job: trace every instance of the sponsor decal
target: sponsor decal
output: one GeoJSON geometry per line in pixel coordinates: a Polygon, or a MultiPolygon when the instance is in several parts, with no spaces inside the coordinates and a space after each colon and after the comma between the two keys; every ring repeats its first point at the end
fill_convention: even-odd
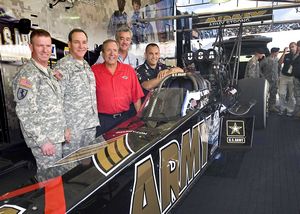
{"type": "Polygon", "coordinates": [[[21,214],[25,212],[27,210],[19,206],[15,205],[12,205],[6,204],[2,206],[0,206],[0,213],[3,214],[1,213],[6,214],[21,214]]]}
{"type": "Polygon", "coordinates": [[[226,15],[214,16],[206,18],[201,18],[201,16],[192,19],[193,27],[194,28],[199,28],[214,27],[224,25],[240,24],[241,23],[254,22],[268,20],[272,20],[272,14],[273,14],[271,9],[268,9],[264,10],[251,11],[243,12],[237,12],[227,13],[226,15]]]}
{"type": "Polygon", "coordinates": [[[245,144],[246,143],[245,130],[245,124],[243,120],[228,120],[226,121],[227,143],[231,143],[235,144],[236,143],[241,144],[245,144]]]}
{"type": "Polygon", "coordinates": [[[112,172],[125,161],[133,155],[134,153],[131,149],[128,143],[128,134],[118,137],[113,141],[108,143],[107,146],[104,147],[98,150],[96,154],[92,157],[94,163],[96,167],[102,174],[106,176],[110,174],[112,172]]]}
{"type": "Polygon", "coordinates": [[[252,147],[252,143],[254,126],[254,117],[239,117],[239,118],[227,116],[222,118],[219,146],[222,150],[224,148],[237,149],[248,149],[252,147]]]}
{"type": "Polygon", "coordinates": [[[166,213],[177,201],[201,170],[206,166],[208,158],[208,129],[207,124],[203,121],[202,121],[191,128],[182,133],[181,142],[175,139],[172,140],[159,149],[159,160],[158,175],[156,175],[152,156],[151,154],[135,164],[135,168],[134,183],[131,197],[130,214],[159,213],[166,213]]]}

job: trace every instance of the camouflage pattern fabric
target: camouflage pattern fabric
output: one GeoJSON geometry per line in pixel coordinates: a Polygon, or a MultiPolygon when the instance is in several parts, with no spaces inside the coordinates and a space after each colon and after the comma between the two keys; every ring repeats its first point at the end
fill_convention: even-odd
{"type": "Polygon", "coordinates": [[[287,110],[287,113],[292,114],[294,111],[296,100],[295,102],[294,91],[294,77],[292,76],[288,76],[281,74],[280,78],[279,79],[279,91],[278,89],[279,97],[279,106],[280,112],[285,112],[283,111],[287,110]]]}
{"type": "Polygon", "coordinates": [[[296,103],[295,108],[295,112],[296,116],[300,117],[300,79],[298,78],[294,78],[294,91],[296,103]]]}
{"type": "MultiPolygon", "coordinates": [[[[13,87],[14,99],[16,103],[16,112],[19,119],[23,135],[27,146],[31,148],[38,164],[38,177],[42,178],[51,177],[51,174],[48,175],[46,169],[55,162],[52,161],[56,158],[62,158],[61,150],[58,150],[55,157],[44,156],[41,151],[40,147],[47,142],[51,142],[58,145],[57,147],[61,147],[61,144],[64,140],[64,132],[66,125],[63,113],[63,105],[62,94],[58,83],[54,76],[51,74],[51,70],[46,68],[42,69],[34,60],[30,60],[26,65],[22,67],[13,80],[13,87]]],[[[57,174],[62,174],[58,170],[57,174]]]]}
{"type": "Polygon", "coordinates": [[[73,140],[69,144],[81,142],[80,145],[68,146],[67,152],[63,152],[65,155],[73,149],[79,148],[78,146],[88,145],[86,142],[82,143],[80,139],[83,139],[80,135],[84,130],[94,128],[99,125],[98,114],[96,99],[96,87],[95,78],[93,73],[88,63],[84,60],[82,64],[71,56],[72,55],[67,55],[58,62],[54,70],[55,75],[60,76],[59,84],[60,84],[62,91],[64,95],[64,108],[67,127],[71,129],[71,137],[73,140]],[[72,135],[77,136],[77,139],[72,138],[72,135]]]}
{"type": "Polygon", "coordinates": [[[278,88],[278,70],[279,66],[278,61],[279,60],[276,56],[276,58],[269,56],[268,57],[262,60],[260,64],[261,72],[262,76],[269,82],[270,88],[269,106],[272,107],[274,107],[276,103],[276,96],[278,88]]]}
{"type": "Polygon", "coordinates": [[[73,163],[72,164],[68,164],[56,167],[51,167],[53,164],[62,158],[62,145],[61,143],[59,144],[55,144],[55,151],[56,151],[55,155],[51,156],[46,156],[42,155],[41,150],[41,148],[37,147],[30,148],[36,160],[37,168],[37,172],[36,177],[38,181],[42,181],[59,176],[63,175],[73,167],[77,165],[73,163]]]}
{"type": "Polygon", "coordinates": [[[259,62],[255,56],[253,56],[248,62],[246,66],[245,72],[245,76],[243,77],[248,78],[259,78],[260,76],[260,69],[259,62]]]}
{"type": "Polygon", "coordinates": [[[91,128],[89,129],[80,130],[71,133],[71,142],[69,143],[66,142],[63,147],[63,156],[65,156],[77,150],[82,147],[90,145],[95,138],[96,134],[96,128],[91,128]]]}

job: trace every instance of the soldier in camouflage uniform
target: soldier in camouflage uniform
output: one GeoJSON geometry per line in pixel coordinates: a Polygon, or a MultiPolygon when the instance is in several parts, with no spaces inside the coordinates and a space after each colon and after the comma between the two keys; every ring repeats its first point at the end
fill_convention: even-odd
{"type": "Polygon", "coordinates": [[[279,48],[273,48],[272,47],[270,56],[269,56],[262,60],[260,64],[262,76],[267,80],[270,86],[269,108],[269,111],[273,112],[277,112],[278,110],[276,107],[276,98],[278,87],[278,81],[279,77],[278,72],[279,65],[278,63],[279,59],[278,58],[279,48]]]}
{"type": "Polygon", "coordinates": [[[36,177],[40,181],[61,175],[68,169],[65,167],[49,167],[62,157],[62,144],[65,140],[69,140],[70,136],[68,132],[65,133],[66,124],[63,112],[63,105],[62,94],[56,78],[52,75],[52,71],[47,67],[49,58],[51,54],[51,36],[47,31],[41,30],[35,30],[31,33],[30,40],[30,48],[32,52],[32,59],[25,65],[21,69],[15,77],[13,81],[13,86],[14,98],[16,102],[16,112],[19,119],[23,135],[27,145],[31,150],[36,160],[37,168],[37,173],[36,177]]]}
{"type": "Polygon", "coordinates": [[[262,59],[264,55],[264,51],[260,49],[258,49],[255,54],[248,62],[246,66],[245,73],[245,78],[257,78],[261,77],[261,73],[260,69],[259,60],[261,60],[262,59]]]}
{"type": "Polygon", "coordinates": [[[64,94],[64,109],[67,126],[71,131],[71,138],[70,143],[66,143],[64,146],[63,153],[64,156],[82,147],[90,144],[95,139],[96,133],[96,128],[99,124],[96,100],[96,85],[94,75],[88,63],[84,60],[84,56],[87,51],[88,46],[87,35],[82,29],[73,29],[69,34],[69,41],[68,43],[70,54],[58,61],[54,71],[55,75],[59,76],[60,78],[59,82],[64,94]]]}

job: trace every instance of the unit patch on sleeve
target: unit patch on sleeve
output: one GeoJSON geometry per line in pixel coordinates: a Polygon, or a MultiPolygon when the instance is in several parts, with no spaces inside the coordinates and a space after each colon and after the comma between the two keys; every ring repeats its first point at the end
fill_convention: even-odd
{"type": "Polygon", "coordinates": [[[26,96],[28,92],[28,90],[23,88],[21,88],[19,87],[17,91],[17,99],[20,100],[24,99],[26,96]]]}

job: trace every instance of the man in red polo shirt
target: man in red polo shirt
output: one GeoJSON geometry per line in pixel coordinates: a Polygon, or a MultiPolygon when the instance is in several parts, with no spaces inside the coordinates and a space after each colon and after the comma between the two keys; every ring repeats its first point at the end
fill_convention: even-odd
{"type": "Polygon", "coordinates": [[[93,65],[92,70],[94,73],[96,81],[96,91],[98,111],[99,120],[101,125],[97,132],[97,136],[99,136],[130,117],[129,109],[131,103],[134,103],[135,110],[138,111],[141,106],[141,99],[144,95],[134,70],[130,65],[125,64],[118,62],[118,52],[119,48],[118,44],[115,40],[109,39],[103,42],[102,53],[104,59],[104,63],[93,65]]]}

